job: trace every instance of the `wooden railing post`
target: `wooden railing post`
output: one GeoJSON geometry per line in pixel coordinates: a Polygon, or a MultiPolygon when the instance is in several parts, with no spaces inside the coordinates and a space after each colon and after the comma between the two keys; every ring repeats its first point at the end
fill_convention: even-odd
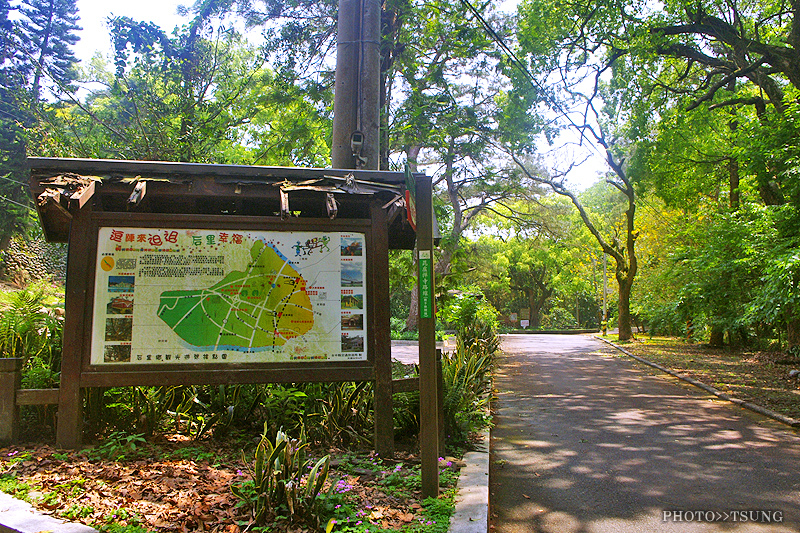
{"type": "Polygon", "coordinates": [[[23,364],[23,358],[4,358],[0,360],[0,444],[15,442],[19,436],[19,408],[16,401],[16,393],[21,385],[21,372],[23,364]]]}

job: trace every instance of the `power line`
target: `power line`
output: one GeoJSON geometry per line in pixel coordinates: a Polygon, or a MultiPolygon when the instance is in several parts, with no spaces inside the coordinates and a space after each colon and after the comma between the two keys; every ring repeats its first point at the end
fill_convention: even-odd
{"type": "Polygon", "coordinates": [[[540,91],[546,101],[560,113],[579,134],[581,138],[587,138],[583,128],[573,121],[569,115],[555,99],[549,95],[546,89],[534,76],[505,42],[503,38],[496,32],[477,9],[471,4],[469,0],[461,0],[462,4],[475,16],[490,37],[502,50],[506,54],[513,64],[531,83],[536,88],[540,91]]]}
{"type": "Polygon", "coordinates": [[[28,205],[25,205],[10,199],[3,195],[0,195],[0,199],[2,199],[6,201],[16,205],[30,210],[31,211],[35,213],[37,211],[28,205]]]}
{"type": "Polygon", "coordinates": [[[8,179],[8,175],[0,175],[0,179],[4,179],[11,182],[16,183],[23,186],[28,186],[28,184],[9,178],[8,179]]]}

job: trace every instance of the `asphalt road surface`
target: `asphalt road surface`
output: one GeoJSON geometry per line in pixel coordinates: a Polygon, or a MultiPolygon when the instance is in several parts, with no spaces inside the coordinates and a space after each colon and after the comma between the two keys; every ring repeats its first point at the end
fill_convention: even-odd
{"type": "Polygon", "coordinates": [[[497,392],[490,462],[490,531],[497,533],[623,533],[680,532],[771,533],[800,531],[800,434],[793,429],[722,401],[677,380],[656,375],[589,335],[509,335],[504,338],[495,384],[497,392]]]}

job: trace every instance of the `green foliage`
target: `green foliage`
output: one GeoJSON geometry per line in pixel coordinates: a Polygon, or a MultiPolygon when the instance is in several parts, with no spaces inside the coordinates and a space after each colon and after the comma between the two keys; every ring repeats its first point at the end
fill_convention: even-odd
{"type": "Polygon", "coordinates": [[[73,33],[80,29],[77,4],[75,0],[46,1],[42,0],[24,0],[20,11],[24,18],[21,22],[20,27],[26,41],[32,73],[31,89],[34,96],[38,100],[42,82],[49,77],[57,93],[69,88],[70,83],[77,78],[75,67],[77,60],[70,47],[79,41],[79,37],[73,33]]]}
{"type": "Polygon", "coordinates": [[[486,353],[492,354],[499,348],[497,310],[488,302],[480,288],[476,287],[467,287],[463,292],[442,308],[440,317],[445,324],[456,331],[457,336],[464,344],[469,345],[477,342],[486,353]]]}
{"type": "Polygon", "coordinates": [[[29,501],[29,492],[34,489],[28,484],[20,481],[12,474],[8,473],[0,474],[0,492],[6,493],[18,499],[29,501]]]}
{"type": "Polygon", "coordinates": [[[313,442],[326,445],[351,446],[368,446],[372,440],[371,433],[374,422],[372,400],[374,388],[372,382],[343,382],[341,383],[318,383],[306,384],[298,387],[306,394],[306,399],[301,426],[307,428],[308,436],[313,442]]]}
{"type": "MultiPolygon", "coordinates": [[[[26,366],[36,369],[44,369],[52,375],[60,367],[61,341],[63,326],[63,318],[55,304],[53,288],[45,282],[38,282],[18,291],[0,292],[0,357],[11,357],[24,358],[26,366]]],[[[45,372],[37,370],[41,381],[45,372]]]]}
{"type": "Polygon", "coordinates": [[[475,339],[469,344],[462,338],[458,338],[456,348],[453,352],[445,352],[442,356],[442,371],[444,387],[444,398],[443,407],[446,437],[450,445],[465,445],[471,433],[487,425],[489,418],[488,411],[490,382],[494,350],[489,350],[486,343],[479,339],[475,339]]]}
{"type": "Polygon", "coordinates": [[[555,307],[543,316],[541,325],[543,329],[562,330],[562,329],[577,328],[577,323],[573,313],[561,307],[555,307]]]}
{"type": "MultiPolygon", "coordinates": [[[[421,479],[420,466],[383,460],[373,454],[346,453],[339,458],[338,470],[353,476],[365,476],[374,478],[384,493],[390,496],[406,499],[418,495],[421,488],[421,479]]],[[[371,532],[386,533],[394,531],[381,528],[379,524],[381,519],[373,515],[369,508],[365,509],[355,504],[355,499],[360,497],[351,493],[352,487],[345,478],[331,481],[331,487],[323,497],[326,518],[330,517],[329,526],[333,523],[337,532],[363,533],[371,532]]],[[[399,530],[405,533],[446,533],[449,528],[449,520],[454,510],[454,499],[458,470],[442,464],[440,457],[440,487],[444,490],[439,498],[428,498],[422,502],[422,507],[417,513],[417,520],[409,523],[399,530]]]]}
{"type": "Polygon", "coordinates": [[[326,455],[314,464],[306,457],[308,444],[302,430],[298,439],[291,439],[281,428],[277,432],[274,443],[267,437],[269,429],[265,426],[251,466],[243,455],[242,459],[247,464],[252,476],[252,485],[232,485],[232,492],[252,509],[253,523],[257,525],[264,525],[270,516],[278,512],[287,512],[290,522],[301,521],[319,528],[320,493],[327,479],[330,463],[330,456],[326,455]]]}
{"type": "Polygon", "coordinates": [[[90,456],[113,461],[123,461],[137,454],[137,447],[142,444],[147,443],[143,434],[129,434],[122,432],[114,432],[107,437],[103,442],[93,449],[88,452],[90,456]]]}
{"type": "Polygon", "coordinates": [[[99,533],[147,533],[150,531],[148,529],[142,526],[136,525],[122,525],[115,523],[109,523],[111,524],[96,525],[94,526],[98,529],[99,533]]]}

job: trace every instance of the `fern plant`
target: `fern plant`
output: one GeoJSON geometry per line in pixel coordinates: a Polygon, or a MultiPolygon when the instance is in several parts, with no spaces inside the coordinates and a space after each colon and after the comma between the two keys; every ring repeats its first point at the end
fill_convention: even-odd
{"type": "Polygon", "coordinates": [[[49,287],[46,282],[38,282],[18,291],[0,292],[0,357],[7,358],[15,357],[22,358],[27,362],[31,358],[39,359],[52,370],[56,370],[60,365],[61,341],[63,329],[63,317],[47,302],[51,297],[48,291],[49,287]]]}

